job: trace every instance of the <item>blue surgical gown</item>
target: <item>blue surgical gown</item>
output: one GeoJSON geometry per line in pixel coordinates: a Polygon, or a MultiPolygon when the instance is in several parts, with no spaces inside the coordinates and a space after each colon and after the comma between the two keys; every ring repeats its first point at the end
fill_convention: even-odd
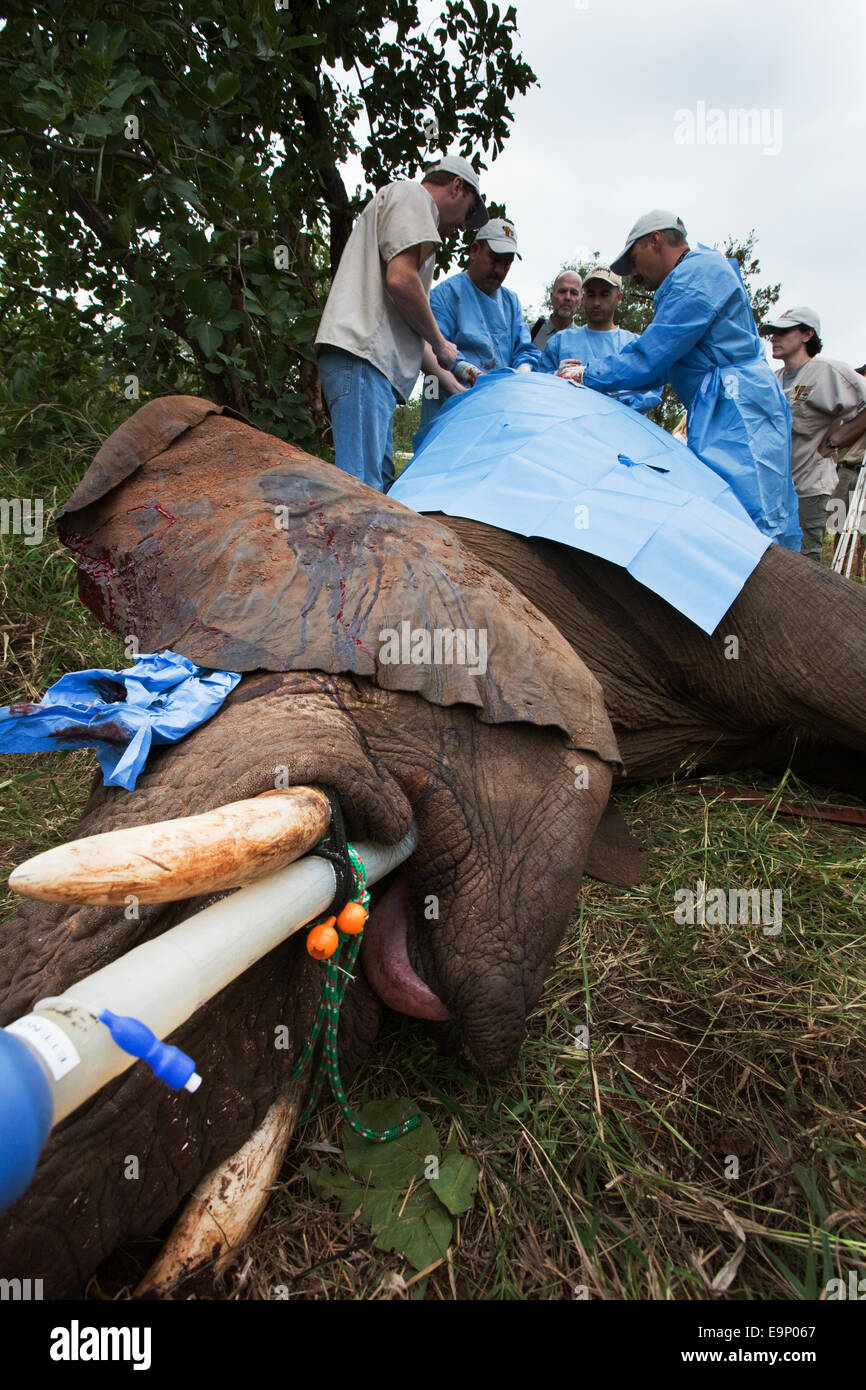
{"type": "MultiPolygon", "coordinates": [[[[587,364],[594,363],[601,358],[619,353],[627,343],[636,339],[638,335],[628,330],[616,327],[611,330],[601,331],[582,326],[569,328],[561,331],[549,339],[541,358],[540,371],[555,373],[563,359],[573,358],[587,364]]],[[[621,402],[645,414],[660,404],[664,382],[661,378],[650,390],[643,392],[620,390],[607,393],[614,395],[621,402]]]]}
{"type": "Polygon", "coordinates": [[[797,500],[791,473],[791,414],[781,388],[765,357],[741,278],[720,252],[704,248],[690,251],[666,277],[656,293],[654,319],[641,336],[614,355],[591,366],[583,378],[586,385],[601,391],[646,389],[660,379],[668,379],[688,410],[688,446],[728,483],[760,530],[772,539],[797,551],[800,547],[797,500]]]}
{"type": "MultiPolygon", "coordinates": [[[[537,369],[540,358],[540,351],[533,346],[518,296],[502,285],[492,297],[478,289],[464,271],[436,285],[430,295],[431,310],[444,337],[457,345],[461,358],[487,371],[524,365],[537,369]]],[[[446,396],[428,400],[431,379],[425,378],[422,400],[421,428],[431,423],[446,396]]]]}

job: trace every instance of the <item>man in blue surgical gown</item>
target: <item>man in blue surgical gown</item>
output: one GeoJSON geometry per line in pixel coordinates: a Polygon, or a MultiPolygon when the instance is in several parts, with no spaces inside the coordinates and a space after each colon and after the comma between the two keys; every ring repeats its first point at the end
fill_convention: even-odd
{"type": "MultiPolygon", "coordinates": [[[[532,345],[518,296],[504,287],[503,282],[518,252],[514,225],[506,219],[490,219],[479,231],[469,250],[468,269],[436,285],[430,295],[431,311],[442,333],[458,347],[459,357],[483,371],[510,368],[534,371],[540,362],[540,351],[532,345]]],[[[421,428],[431,423],[445,398],[466,389],[448,372],[439,365],[436,376],[425,376],[422,397],[421,428]]]]}
{"type": "MultiPolygon", "coordinates": [[[[571,359],[587,364],[620,351],[627,343],[636,339],[639,335],[615,325],[614,319],[617,307],[623,298],[622,278],[607,266],[597,265],[590,269],[583,281],[582,300],[587,322],[585,326],[566,328],[549,339],[542,353],[540,371],[557,372],[562,361],[571,359]]],[[[623,403],[645,415],[660,404],[664,382],[659,382],[646,392],[622,391],[611,392],[623,403]]]]}
{"type": "Polygon", "coordinates": [[[638,285],[656,291],[653,321],[641,336],[614,355],[572,371],[572,378],[603,392],[646,389],[661,378],[668,380],[688,410],[688,445],[705,463],[727,481],[759,529],[774,540],[795,550],[801,549],[797,505],[791,472],[791,419],[789,407],[763,351],[749,301],[738,273],[721,253],[703,248],[690,250],[682,221],[671,212],[656,210],[637,221],[623,251],[610,268],[619,273],[630,273],[638,285]]]}

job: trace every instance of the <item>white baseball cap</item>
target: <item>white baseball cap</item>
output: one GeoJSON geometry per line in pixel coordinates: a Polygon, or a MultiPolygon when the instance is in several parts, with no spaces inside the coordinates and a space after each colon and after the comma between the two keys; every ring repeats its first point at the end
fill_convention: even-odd
{"type": "Polygon", "coordinates": [[[620,291],[623,286],[622,277],[608,267],[603,265],[595,265],[588,271],[583,280],[584,288],[590,280],[602,280],[614,286],[620,291]]]}
{"type": "Polygon", "coordinates": [[[480,193],[479,175],[468,161],[457,155],[445,155],[431,168],[426,170],[425,174],[442,171],[455,175],[474,189],[476,197],[476,206],[466,219],[466,227],[470,230],[478,230],[490,219],[480,193]]]}
{"type": "Polygon", "coordinates": [[[490,220],[476,233],[475,242],[486,241],[490,246],[491,251],[497,254],[513,254],[522,259],[517,247],[516,233],[514,224],[505,219],[495,218],[490,220]]]}
{"type": "Polygon", "coordinates": [[[679,230],[685,237],[686,229],[681,219],[669,210],[655,209],[639,218],[629,233],[625,247],[618,257],[611,262],[610,269],[621,275],[629,275],[631,268],[628,253],[633,245],[639,240],[657,230],[679,230]]]}
{"type": "Polygon", "coordinates": [[[800,326],[812,328],[819,337],[821,332],[820,319],[817,313],[808,306],[796,306],[781,314],[777,314],[766,319],[760,328],[760,332],[763,336],[775,330],[785,330],[800,326]]]}

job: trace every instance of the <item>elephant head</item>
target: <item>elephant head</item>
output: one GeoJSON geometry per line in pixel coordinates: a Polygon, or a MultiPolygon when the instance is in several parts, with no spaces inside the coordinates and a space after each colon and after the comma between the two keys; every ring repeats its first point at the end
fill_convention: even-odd
{"type": "MultiPolygon", "coordinates": [[[[329,784],[341,798],[350,837],[396,842],[416,819],[420,838],[412,858],[376,892],[357,978],[348,990],[341,1028],[342,1062],[350,1066],[370,1048],[383,1004],[425,1017],[483,1073],[502,1071],[517,1056],[526,1019],[569,918],[619,757],[598,684],[549,622],[505,581],[466,552],[448,531],[202,401],[171,397],[145,405],[104,446],[58,521],[62,537],[78,554],[81,595],[106,624],[150,650],[169,647],[202,664],[246,673],[216,717],[178,744],[154,753],[134,792],[95,787],[76,835],[194,814],[286,784],[329,784]]],[[[194,1096],[167,1092],[139,1065],[112,1082],[55,1129],[29,1192],[0,1221],[0,1265],[4,1273],[44,1276],[52,1297],[74,1293],[119,1242],[154,1231],[204,1173],[238,1147],[263,1116],[304,1045],[318,997],[319,973],[297,935],[272,952],[189,1019],[172,1040],[194,1057],[205,1081],[194,1096]]],[[[143,907],[132,921],[118,908],[27,905],[4,928],[0,952],[0,1022],[5,1023],[204,906],[203,898],[143,907]]]]}

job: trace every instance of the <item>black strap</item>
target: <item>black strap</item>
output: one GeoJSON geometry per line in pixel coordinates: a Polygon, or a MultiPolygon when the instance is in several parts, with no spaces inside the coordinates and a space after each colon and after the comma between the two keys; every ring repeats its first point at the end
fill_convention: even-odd
{"type": "Polygon", "coordinates": [[[331,813],[329,833],[308,853],[325,858],[334,868],[336,883],[335,895],[324,916],[338,916],[347,903],[353,899],[355,890],[355,875],[348,851],[348,845],[343,814],[337,794],[333,787],[318,784],[321,791],[328,797],[331,813]]]}

